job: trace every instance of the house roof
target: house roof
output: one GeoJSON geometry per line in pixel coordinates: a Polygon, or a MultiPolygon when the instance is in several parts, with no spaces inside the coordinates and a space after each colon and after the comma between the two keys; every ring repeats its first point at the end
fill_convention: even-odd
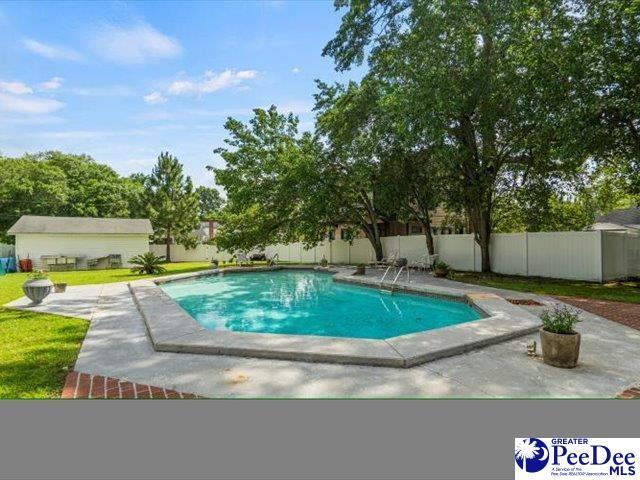
{"type": "Polygon", "coordinates": [[[26,233],[55,233],[84,234],[142,234],[151,235],[153,231],[150,221],[146,219],[104,218],[36,216],[24,215],[6,232],[11,235],[26,233]]]}
{"type": "Polygon", "coordinates": [[[628,226],[637,228],[637,225],[640,225],[640,207],[632,207],[630,208],[614,210],[604,215],[602,215],[596,218],[595,223],[612,224],[623,226],[628,226]]]}

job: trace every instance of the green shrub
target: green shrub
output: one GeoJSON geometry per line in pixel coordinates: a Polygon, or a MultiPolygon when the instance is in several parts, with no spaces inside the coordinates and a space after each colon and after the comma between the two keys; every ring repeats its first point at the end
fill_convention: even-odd
{"type": "Polygon", "coordinates": [[[164,263],[164,256],[157,256],[151,252],[146,252],[146,253],[135,256],[128,261],[135,266],[131,267],[131,272],[141,274],[157,274],[166,272],[166,269],[160,264],[164,263]]]}
{"type": "Polygon", "coordinates": [[[574,325],[581,321],[577,312],[576,311],[565,306],[561,308],[555,307],[553,311],[547,310],[542,313],[541,318],[544,330],[552,333],[563,334],[572,334],[576,332],[573,330],[574,325]]]}
{"type": "Polygon", "coordinates": [[[436,261],[434,264],[434,269],[439,270],[449,271],[450,269],[450,267],[446,262],[442,261],[436,261]]]}
{"type": "Polygon", "coordinates": [[[36,270],[29,274],[28,279],[31,280],[43,280],[49,278],[49,274],[43,270],[36,270]]]}

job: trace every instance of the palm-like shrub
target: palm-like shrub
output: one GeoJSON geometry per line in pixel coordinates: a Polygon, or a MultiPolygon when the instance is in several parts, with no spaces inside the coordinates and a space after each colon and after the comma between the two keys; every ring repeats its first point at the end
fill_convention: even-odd
{"type": "Polygon", "coordinates": [[[167,272],[166,270],[162,265],[164,262],[165,256],[157,256],[152,252],[148,252],[132,257],[128,262],[134,265],[131,269],[131,272],[141,274],[154,274],[167,272]]]}

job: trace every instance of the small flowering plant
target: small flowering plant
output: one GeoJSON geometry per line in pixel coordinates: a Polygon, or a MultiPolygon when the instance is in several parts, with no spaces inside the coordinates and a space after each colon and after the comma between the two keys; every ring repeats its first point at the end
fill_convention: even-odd
{"type": "Polygon", "coordinates": [[[29,280],[43,280],[49,278],[49,274],[45,271],[40,269],[41,270],[36,270],[31,273],[28,277],[29,280]]]}
{"type": "Polygon", "coordinates": [[[575,334],[574,327],[577,323],[581,321],[577,312],[576,311],[565,306],[564,308],[556,307],[552,310],[543,311],[541,318],[544,330],[552,333],[561,334],[575,334]]]}

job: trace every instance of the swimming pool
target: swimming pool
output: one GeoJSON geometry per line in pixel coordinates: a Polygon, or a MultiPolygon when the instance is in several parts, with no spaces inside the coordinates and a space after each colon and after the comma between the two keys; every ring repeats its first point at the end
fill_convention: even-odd
{"type": "Polygon", "coordinates": [[[407,293],[382,293],[372,288],[334,282],[330,275],[306,270],[300,271],[283,270],[267,272],[232,273],[208,276],[162,284],[161,288],[202,326],[208,330],[242,332],[343,337],[370,339],[384,339],[468,322],[482,318],[478,312],[465,303],[407,293]]]}

